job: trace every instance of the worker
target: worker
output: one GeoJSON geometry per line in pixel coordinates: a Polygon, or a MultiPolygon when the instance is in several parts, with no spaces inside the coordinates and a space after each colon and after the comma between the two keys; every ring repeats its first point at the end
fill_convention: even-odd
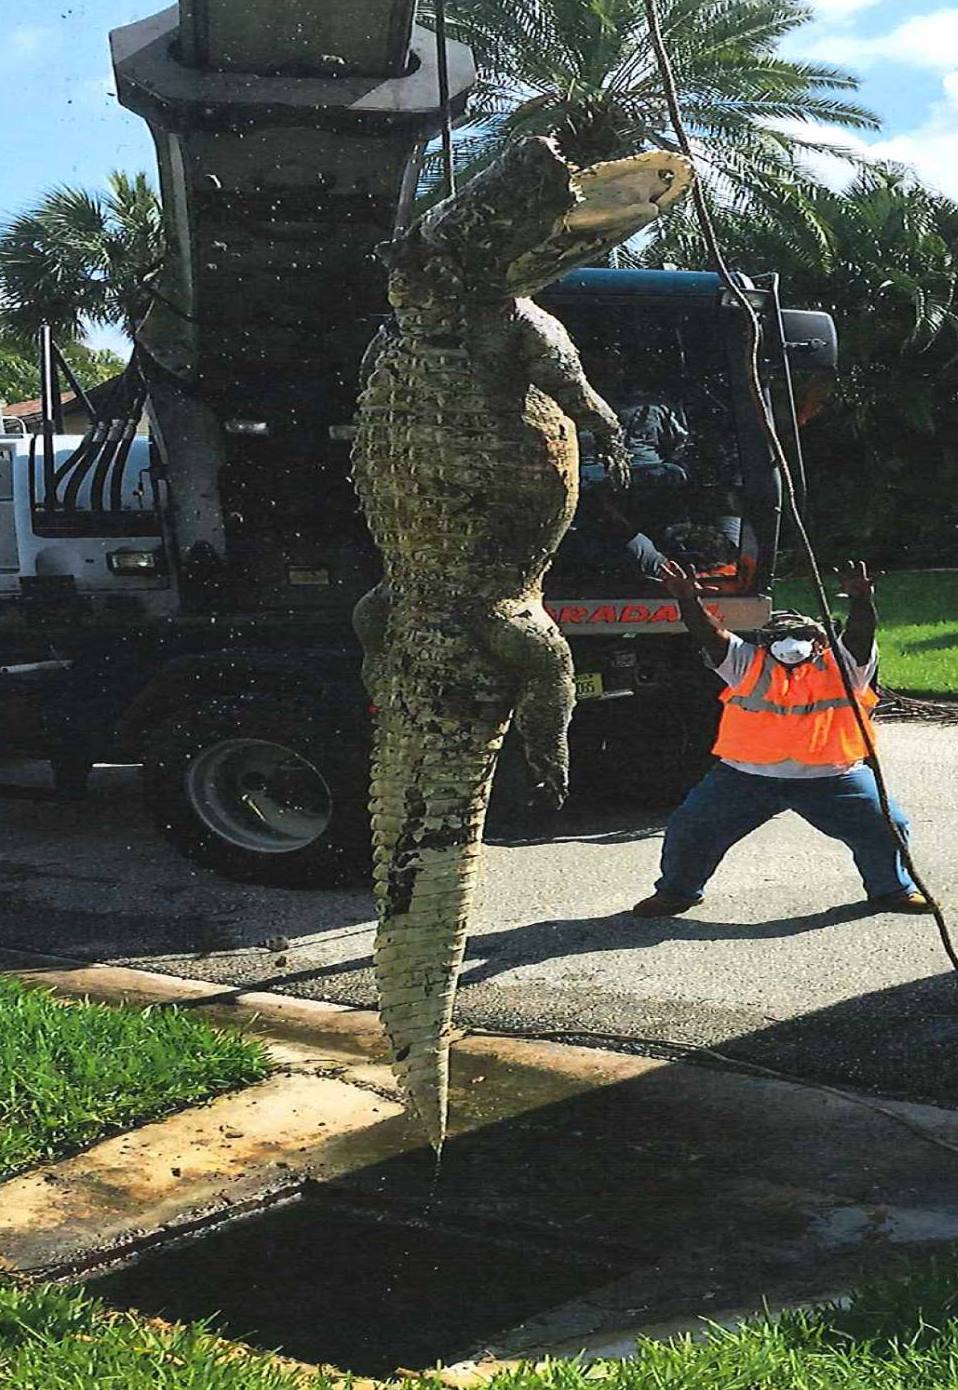
{"type": "MultiPolygon", "coordinates": [[[[669,821],[662,850],[661,873],[653,895],[636,904],[632,913],[643,918],[673,916],[700,904],[708,881],[731,846],[782,811],[791,810],[850,849],[874,910],[924,913],[932,908],[904,868],[899,846],[882,814],[874,773],[865,761],[868,751],[821,623],[792,611],[774,613],[753,644],[724,629],[703,607],[700,584],[675,561],[668,561],[658,570],[661,582],[678,603],[685,626],[702,649],[705,661],[727,685],[720,697],[724,707],[713,753],[721,760],[689,794],[669,821]]],[[[848,562],[842,577],[850,604],[847,624],[839,644],[865,725],[877,699],[871,687],[877,664],[873,583],[863,562],[848,562]]],[[[890,812],[901,835],[907,836],[908,822],[894,802],[890,812]]]]}

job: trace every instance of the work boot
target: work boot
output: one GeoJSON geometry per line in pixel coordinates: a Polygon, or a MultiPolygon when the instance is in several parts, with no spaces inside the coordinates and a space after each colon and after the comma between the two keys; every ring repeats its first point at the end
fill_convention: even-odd
{"type": "Polygon", "coordinates": [[[701,902],[702,897],[690,899],[674,897],[666,894],[655,893],[647,898],[635,904],[631,910],[633,916],[645,918],[671,917],[687,911],[701,902]]]}
{"type": "Polygon", "coordinates": [[[935,910],[925,895],[915,890],[902,890],[902,891],[869,899],[870,903],[876,911],[881,912],[913,914],[930,913],[935,910]]]}

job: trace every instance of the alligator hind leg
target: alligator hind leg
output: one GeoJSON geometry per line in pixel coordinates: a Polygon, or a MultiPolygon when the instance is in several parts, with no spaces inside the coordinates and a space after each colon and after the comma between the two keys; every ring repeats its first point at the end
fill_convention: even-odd
{"type": "Polygon", "coordinates": [[[521,736],[530,770],[552,804],[557,808],[564,802],[568,791],[569,762],[567,732],[575,701],[574,669],[569,649],[559,630],[541,607],[527,604],[514,613],[497,612],[482,624],[479,635],[484,646],[510,673],[516,681],[515,722],[521,736]]]}

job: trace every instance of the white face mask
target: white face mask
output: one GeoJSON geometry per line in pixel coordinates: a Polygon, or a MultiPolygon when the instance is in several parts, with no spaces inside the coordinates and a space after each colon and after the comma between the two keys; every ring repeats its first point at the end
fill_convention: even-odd
{"type": "Polygon", "coordinates": [[[772,642],[769,649],[773,657],[784,665],[793,666],[808,660],[812,657],[814,650],[814,644],[811,640],[786,637],[772,642]]]}

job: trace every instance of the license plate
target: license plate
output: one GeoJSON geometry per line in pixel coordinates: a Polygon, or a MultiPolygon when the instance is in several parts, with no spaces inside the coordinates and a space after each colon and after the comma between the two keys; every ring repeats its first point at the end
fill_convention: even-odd
{"type": "Polygon", "coordinates": [[[585,700],[601,696],[603,692],[603,679],[601,673],[585,673],[576,675],[576,695],[579,700],[585,700]]]}

